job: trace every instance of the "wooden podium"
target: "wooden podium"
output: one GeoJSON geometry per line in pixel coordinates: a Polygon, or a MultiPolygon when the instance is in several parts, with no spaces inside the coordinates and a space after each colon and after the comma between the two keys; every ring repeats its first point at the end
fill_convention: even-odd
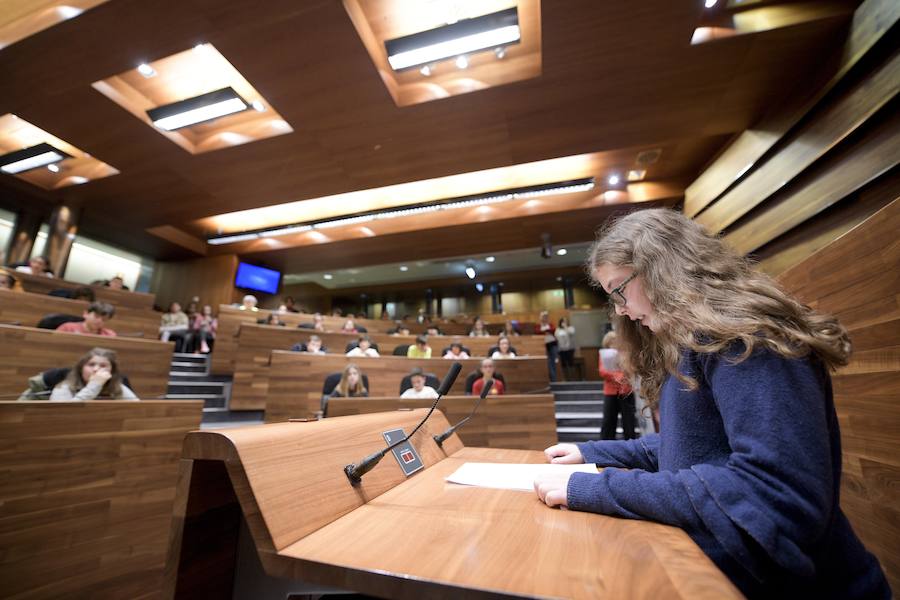
{"type": "Polygon", "coordinates": [[[386,598],[497,598],[520,597],[593,598],[739,598],[739,592],[682,530],[663,525],[545,507],[533,493],[459,486],[443,480],[465,462],[545,462],[538,451],[465,448],[455,434],[439,448],[431,437],[449,426],[438,410],[411,440],[426,467],[407,479],[390,453],[354,488],[342,468],[385,446],[382,432],[400,427],[409,432],[425,414],[425,408],[216,431],[195,431],[185,437],[167,567],[165,597],[230,597],[241,515],[245,519],[263,568],[269,576],[303,581],[386,598]]]}

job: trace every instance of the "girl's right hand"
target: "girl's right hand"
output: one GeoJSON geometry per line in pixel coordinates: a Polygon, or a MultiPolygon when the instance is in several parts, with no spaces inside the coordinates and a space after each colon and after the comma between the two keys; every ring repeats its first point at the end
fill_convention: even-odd
{"type": "Polygon", "coordinates": [[[544,451],[548,462],[558,464],[579,464],[584,463],[584,459],[576,444],[563,443],[555,445],[548,448],[544,451]]]}
{"type": "Polygon", "coordinates": [[[98,369],[90,378],[90,383],[96,383],[101,385],[105,385],[106,383],[112,376],[110,370],[104,369],[98,369]]]}

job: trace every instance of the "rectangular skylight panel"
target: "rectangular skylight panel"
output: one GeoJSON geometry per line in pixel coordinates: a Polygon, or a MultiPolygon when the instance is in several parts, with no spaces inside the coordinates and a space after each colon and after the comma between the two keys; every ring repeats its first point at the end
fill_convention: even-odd
{"type": "Polygon", "coordinates": [[[27,158],[11,163],[4,165],[0,168],[4,173],[14,174],[51,164],[63,160],[65,157],[57,152],[51,150],[32,157],[27,158]]]}

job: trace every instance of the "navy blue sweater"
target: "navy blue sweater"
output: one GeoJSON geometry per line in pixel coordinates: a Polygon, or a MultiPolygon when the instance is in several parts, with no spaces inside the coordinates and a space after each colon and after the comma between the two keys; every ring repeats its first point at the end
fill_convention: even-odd
{"type": "Polygon", "coordinates": [[[598,474],[576,473],[570,478],[567,492],[568,508],[630,518],[652,520],[682,528],[748,597],[890,598],[890,590],[876,558],[865,550],[839,507],[841,460],[840,437],[829,375],[817,359],[791,360],[761,348],[745,361],[734,364],[742,347],[724,355],[685,353],[679,369],[697,379],[699,388],[692,391],[671,375],[662,387],[659,407],[661,432],[635,440],[579,443],[585,462],[610,467],[598,474]]]}

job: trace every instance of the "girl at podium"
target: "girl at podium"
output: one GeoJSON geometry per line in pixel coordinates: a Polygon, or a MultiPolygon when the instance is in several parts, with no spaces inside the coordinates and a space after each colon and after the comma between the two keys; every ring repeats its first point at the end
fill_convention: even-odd
{"type": "Polygon", "coordinates": [[[622,367],[632,378],[641,377],[640,393],[659,416],[661,432],[634,440],[552,445],[545,453],[553,463],[593,463],[605,468],[599,473],[544,476],[534,481],[538,497],[549,505],[628,518],[652,520],[682,528],[748,597],[834,598],[888,598],[892,595],[876,558],[865,549],[838,505],[841,470],[840,438],[829,371],[848,363],[851,342],[845,329],[832,317],[814,312],[785,293],[770,277],[753,269],[749,261],[681,214],[664,208],[634,212],[607,225],[590,251],[588,265],[593,281],[606,291],[614,308],[612,315],[622,367]]]}

